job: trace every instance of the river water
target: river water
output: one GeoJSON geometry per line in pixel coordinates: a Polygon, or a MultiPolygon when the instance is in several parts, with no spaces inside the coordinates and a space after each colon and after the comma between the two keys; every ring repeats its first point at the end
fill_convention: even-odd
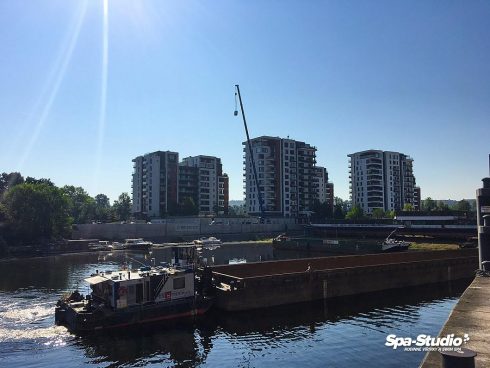
{"type": "MultiPolygon", "coordinates": [[[[388,334],[412,338],[420,334],[436,336],[469,281],[358,296],[334,301],[305,303],[250,312],[228,313],[213,311],[195,322],[181,322],[171,325],[159,325],[87,337],[77,337],[65,329],[54,325],[54,306],[60,295],[77,287],[84,293],[88,291],[82,280],[97,270],[116,269],[124,261],[136,266],[141,263],[168,261],[172,255],[169,249],[158,249],[149,253],[101,252],[1,261],[0,294],[0,367],[172,367],[269,367],[280,364],[281,368],[292,367],[417,367],[423,358],[424,352],[409,352],[384,346],[388,334]]],[[[203,256],[209,264],[220,264],[289,258],[309,255],[274,251],[269,244],[250,244],[246,245],[223,245],[217,249],[203,251],[203,256]]]]}

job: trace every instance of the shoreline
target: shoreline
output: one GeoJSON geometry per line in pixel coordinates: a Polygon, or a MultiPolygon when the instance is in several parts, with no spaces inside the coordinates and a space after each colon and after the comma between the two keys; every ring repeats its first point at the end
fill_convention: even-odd
{"type": "MultiPolygon", "coordinates": [[[[61,251],[47,251],[38,250],[38,252],[13,255],[14,256],[1,257],[0,262],[7,262],[12,260],[25,259],[34,259],[45,258],[53,256],[58,256],[81,255],[95,252],[104,254],[118,252],[142,252],[141,250],[110,250],[104,251],[102,250],[96,251],[88,249],[84,250],[76,249],[78,250],[68,251],[65,250],[61,251]]],[[[412,242],[410,249],[408,251],[416,252],[421,251],[445,251],[461,249],[458,243],[454,243],[446,242],[442,243],[434,242],[429,243],[427,242],[412,242]]],[[[212,244],[217,246],[226,245],[253,245],[257,244],[262,245],[272,245],[272,237],[260,240],[227,241],[217,244],[212,244]]],[[[149,252],[153,250],[158,250],[181,246],[189,246],[194,244],[191,242],[180,242],[178,243],[157,243],[146,251],[143,252],[149,252]]],[[[347,240],[357,240],[355,239],[344,239],[347,240]]],[[[322,253],[320,251],[315,253],[322,253]]]]}

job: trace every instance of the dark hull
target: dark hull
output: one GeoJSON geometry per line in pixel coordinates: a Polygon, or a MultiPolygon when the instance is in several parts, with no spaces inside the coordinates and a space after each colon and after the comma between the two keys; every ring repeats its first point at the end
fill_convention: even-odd
{"type": "Polygon", "coordinates": [[[172,320],[184,318],[192,318],[196,316],[204,314],[212,305],[212,299],[202,299],[188,298],[186,299],[134,307],[124,309],[119,311],[115,311],[108,309],[101,309],[87,312],[75,309],[64,303],[57,307],[55,313],[55,320],[57,325],[64,325],[73,332],[85,332],[105,330],[157,322],[159,321],[172,320]]]}

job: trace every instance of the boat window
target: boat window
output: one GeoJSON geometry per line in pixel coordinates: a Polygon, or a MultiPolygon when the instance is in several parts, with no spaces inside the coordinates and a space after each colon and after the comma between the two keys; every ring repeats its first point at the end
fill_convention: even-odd
{"type": "Polygon", "coordinates": [[[177,278],[173,279],[173,289],[180,289],[185,288],[185,278],[183,277],[179,277],[181,278],[177,278]]]}

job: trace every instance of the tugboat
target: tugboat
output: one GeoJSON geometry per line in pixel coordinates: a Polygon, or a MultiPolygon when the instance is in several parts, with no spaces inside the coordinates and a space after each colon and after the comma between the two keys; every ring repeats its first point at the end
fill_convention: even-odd
{"type": "Polygon", "coordinates": [[[199,279],[196,277],[194,263],[189,261],[190,257],[186,259],[179,259],[178,253],[184,251],[189,254],[194,252],[194,247],[179,247],[174,249],[174,261],[172,265],[164,265],[156,267],[145,266],[136,270],[122,269],[118,271],[97,272],[84,280],[90,284],[92,292],[85,297],[76,291],[58,301],[55,311],[55,320],[56,324],[65,326],[70,330],[76,333],[90,332],[166,320],[188,317],[192,317],[204,314],[212,306],[212,298],[204,295],[196,290],[202,289],[199,284],[199,279]]]}

